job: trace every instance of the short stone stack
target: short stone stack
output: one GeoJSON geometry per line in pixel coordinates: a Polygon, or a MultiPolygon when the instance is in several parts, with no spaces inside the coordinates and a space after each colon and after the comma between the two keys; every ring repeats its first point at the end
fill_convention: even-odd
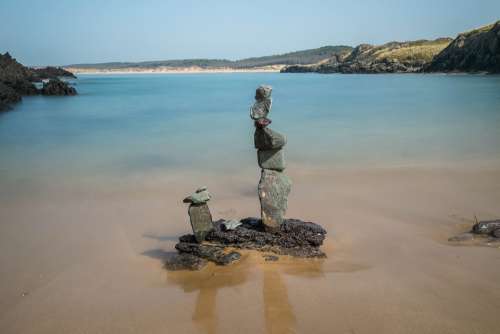
{"type": "Polygon", "coordinates": [[[261,177],[258,187],[258,191],[261,207],[261,215],[262,221],[266,228],[271,231],[278,229],[283,222],[287,207],[287,199],[291,189],[291,180],[284,172],[286,166],[284,154],[284,147],[287,141],[285,136],[273,130],[268,127],[271,121],[267,116],[271,110],[272,103],[271,94],[273,89],[269,86],[261,86],[256,89],[255,102],[250,111],[250,116],[254,121],[255,126],[254,143],[257,150],[258,165],[261,167],[261,177]]]}

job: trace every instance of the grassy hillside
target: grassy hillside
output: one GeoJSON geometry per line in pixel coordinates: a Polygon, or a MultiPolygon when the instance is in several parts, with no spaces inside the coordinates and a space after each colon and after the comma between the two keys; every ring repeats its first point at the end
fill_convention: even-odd
{"type": "Polygon", "coordinates": [[[332,73],[383,73],[406,72],[416,72],[421,70],[424,65],[428,63],[438,54],[449,45],[452,39],[448,38],[441,38],[434,40],[422,40],[402,42],[391,42],[381,45],[376,46],[368,44],[361,44],[344,57],[333,56],[329,61],[313,65],[303,66],[297,65],[285,67],[281,72],[309,72],[332,73]]]}

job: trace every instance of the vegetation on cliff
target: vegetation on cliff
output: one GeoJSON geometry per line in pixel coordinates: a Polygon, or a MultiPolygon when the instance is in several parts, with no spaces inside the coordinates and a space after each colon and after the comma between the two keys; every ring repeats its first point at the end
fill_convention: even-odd
{"type": "Polygon", "coordinates": [[[282,69],[281,72],[308,72],[331,73],[384,73],[407,72],[416,72],[421,70],[424,65],[432,60],[434,56],[446,47],[451,42],[451,38],[441,38],[434,40],[423,40],[403,42],[390,42],[382,45],[376,46],[368,44],[362,44],[353,49],[350,53],[343,55],[342,57],[336,56],[323,63],[305,66],[289,66],[282,69]]]}
{"type": "Polygon", "coordinates": [[[500,73],[500,21],[471,31],[460,34],[443,51],[433,58],[429,64],[425,66],[424,71],[429,72],[477,72],[500,73]]]}

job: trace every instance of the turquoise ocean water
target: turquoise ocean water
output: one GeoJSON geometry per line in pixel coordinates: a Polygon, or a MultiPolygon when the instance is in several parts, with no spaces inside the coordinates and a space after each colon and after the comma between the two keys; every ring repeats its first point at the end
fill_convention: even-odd
{"type": "Polygon", "coordinates": [[[201,169],[215,173],[236,172],[241,168],[256,167],[255,151],[253,147],[253,127],[248,115],[256,87],[260,84],[273,85],[272,128],[288,135],[287,158],[289,164],[326,167],[417,165],[455,165],[477,163],[485,165],[500,158],[500,76],[450,75],[320,75],[312,74],[242,73],[228,74],[82,75],[75,81],[79,95],[75,97],[27,97],[11,111],[0,114],[0,186],[23,184],[33,182],[56,182],[62,179],[102,179],[171,170],[201,169]]]}

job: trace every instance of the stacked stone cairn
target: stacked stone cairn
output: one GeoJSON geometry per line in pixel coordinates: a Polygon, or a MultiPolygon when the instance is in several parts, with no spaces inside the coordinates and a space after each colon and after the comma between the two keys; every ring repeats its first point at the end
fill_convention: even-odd
{"type": "Polygon", "coordinates": [[[287,141],[285,136],[269,128],[271,121],[267,116],[271,110],[272,104],[272,97],[271,99],[272,87],[263,85],[257,88],[255,96],[255,102],[250,111],[250,116],[254,121],[255,126],[254,143],[257,153],[258,164],[261,169],[261,176],[258,188],[258,194],[260,201],[262,222],[269,231],[277,230],[284,220],[284,216],[287,209],[287,199],[291,189],[291,181],[288,176],[284,173],[286,166],[284,154],[284,147],[287,141]]]}
{"type": "MultiPolygon", "coordinates": [[[[200,270],[210,261],[218,265],[227,265],[239,260],[242,255],[233,249],[248,249],[275,254],[306,258],[320,258],[326,255],[319,249],[325,238],[326,232],[320,225],[296,219],[285,219],[287,199],[291,189],[291,181],[284,173],[285,168],[284,149],[286,142],[285,136],[269,128],[271,121],[268,117],[272,103],[271,96],[272,88],[268,86],[260,86],[256,91],[255,102],[250,111],[250,115],[255,125],[254,143],[257,150],[257,160],[262,172],[258,188],[258,194],[261,206],[261,219],[251,217],[239,220],[229,220],[221,219],[214,222],[207,203],[212,198],[206,187],[201,187],[182,201],[189,204],[188,212],[193,233],[181,236],[175,247],[179,252],[166,259],[165,265],[168,270],[200,270]]],[[[277,255],[263,254],[265,261],[274,261],[278,259],[277,255]]]]}

